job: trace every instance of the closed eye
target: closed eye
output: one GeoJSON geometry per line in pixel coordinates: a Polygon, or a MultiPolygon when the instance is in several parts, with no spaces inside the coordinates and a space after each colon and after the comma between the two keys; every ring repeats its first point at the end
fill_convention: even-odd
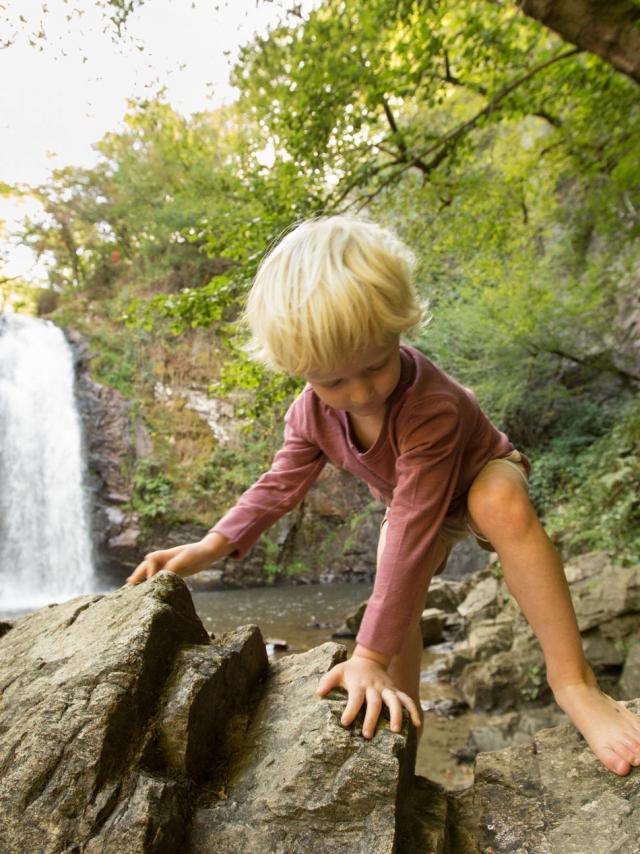
{"type": "Polygon", "coordinates": [[[366,372],[376,372],[381,370],[386,366],[388,362],[388,358],[386,358],[382,363],[368,367],[366,372]]]}

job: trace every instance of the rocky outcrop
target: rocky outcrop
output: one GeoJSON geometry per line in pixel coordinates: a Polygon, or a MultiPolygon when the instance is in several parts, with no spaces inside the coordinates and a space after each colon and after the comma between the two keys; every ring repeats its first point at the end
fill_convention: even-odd
{"type": "MultiPolygon", "coordinates": [[[[431,678],[450,682],[449,689],[458,697],[457,712],[468,708],[475,714],[491,713],[485,721],[472,726],[466,745],[455,751],[459,761],[470,762],[480,751],[497,750],[512,745],[527,744],[539,729],[563,722],[567,719],[554,703],[546,681],[544,658],[537,642],[518,607],[511,597],[499,572],[486,570],[457,585],[437,578],[429,591],[428,602],[441,606],[445,636],[451,642],[438,650],[443,653],[433,667],[431,678]]],[[[640,696],[640,656],[637,638],[640,631],[640,567],[616,567],[604,553],[595,552],[573,559],[565,568],[582,636],[584,651],[605,691],[619,699],[631,699],[640,696]]]]}
{"type": "Polygon", "coordinates": [[[196,615],[185,583],[174,575],[163,572],[147,583],[105,596],[87,596],[44,609],[9,625],[0,641],[0,849],[7,854],[24,850],[55,852],[210,852],[314,850],[392,852],[396,833],[396,800],[409,788],[414,744],[408,734],[393,734],[383,721],[372,743],[362,739],[357,728],[345,729],[338,724],[343,702],[338,696],[322,701],[314,695],[320,675],[345,655],[344,649],[330,643],[302,655],[286,658],[268,668],[264,644],[257,627],[245,627],[215,640],[209,637],[196,615]]]}
{"type": "Polygon", "coordinates": [[[621,779],[604,769],[571,726],[541,731],[526,745],[476,757],[475,784],[463,793],[449,794],[423,778],[413,778],[415,735],[407,720],[403,733],[393,734],[383,718],[371,742],[360,737],[361,717],[350,729],[339,726],[345,698],[337,692],[322,700],[314,694],[320,675],[345,656],[344,648],[331,643],[269,665],[259,629],[247,625],[216,639],[207,634],[195,613],[186,585],[173,574],[161,573],[149,582],[105,596],[85,596],[3,625],[0,652],[0,850],[10,854],[24,851],[106,854],[169,852],[233,854],[240,852],[336,852],[340,854],[470,854],[512,852],[575,854],[615,851],[635,854],[640,833],[640,768],[621,779]]]}
{"type": "MultiPolygon", "coordinates": [[[[402,850],[435,854],[592,854],[637,854],[640,835],[640,769],[633,769],[627,777],[618,777],[605,769],[591,752],[573,727],[566,725],[539,731],[530,744],[477,755],[473,786],[460,794],[448,794],[426,780],[418,778],[411,812],[413,824],[407,824],[408,836],[402,850]]],[[[636,713],[640,713],[640,700],[627,704],[636,713]]]]}

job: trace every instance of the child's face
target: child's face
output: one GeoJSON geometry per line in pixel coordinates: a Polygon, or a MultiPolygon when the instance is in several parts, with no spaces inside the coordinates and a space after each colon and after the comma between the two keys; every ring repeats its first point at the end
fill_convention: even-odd
{"type": "Polygon", "coordinates": [[[395,389],[400,377],[401,368],[399,346],[399,340],[395,336],[393,343],[369,348],[363,351],[348,363],[329,374],[311,373],[306,378],[320,399],[327,405],[332,408],[346,411],[358,418],[370,418],[383,415],[386,401],[395,389]]]}

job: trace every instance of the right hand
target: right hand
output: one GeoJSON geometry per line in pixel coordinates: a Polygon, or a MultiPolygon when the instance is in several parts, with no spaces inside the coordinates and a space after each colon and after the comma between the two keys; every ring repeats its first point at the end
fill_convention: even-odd
{"type": "Polygon", "coordinates": [[[225,556],[229,552],[227,539],[218,534],[212,533],[196,543],[182,545],[149,553],[126,580],[127,584],[134,585],[150,578],[161,570],[168,570],[182,577],[188,576],[206,568],[217,559],[225,556]]]}

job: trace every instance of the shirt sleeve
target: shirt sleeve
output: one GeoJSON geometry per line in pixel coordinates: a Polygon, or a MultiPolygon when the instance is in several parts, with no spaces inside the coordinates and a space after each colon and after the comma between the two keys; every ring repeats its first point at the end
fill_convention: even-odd
{"type": "Polygon", "coordinates": [[[235,505],[210,531],[223,535],[234,548],[230,555],[234,559],[243,558],[262,533],[302,500],[319,475],[328,460],[319,447],[302,436],[289,421],[290,410],[285,421],[284,444],[276,454],[268,472],[264,473],[256,483],[243,493],[235,505]]]}
{"type": "Polygon", "coordinates": [[[373,592],[368,603],[357,638],[358,643],[384,654],[393,655],[400,650],[410,624],[423,609],[425,591],[428,580],[437,567],[433,566],[436,556],[435,543],[453,497],[460,475],[463,447],[460,412],[456,402],[448,397],[424,402],[407,417],[396,463],[397,481],[388,515],[385,549],[379,561],[373,592]]]}

